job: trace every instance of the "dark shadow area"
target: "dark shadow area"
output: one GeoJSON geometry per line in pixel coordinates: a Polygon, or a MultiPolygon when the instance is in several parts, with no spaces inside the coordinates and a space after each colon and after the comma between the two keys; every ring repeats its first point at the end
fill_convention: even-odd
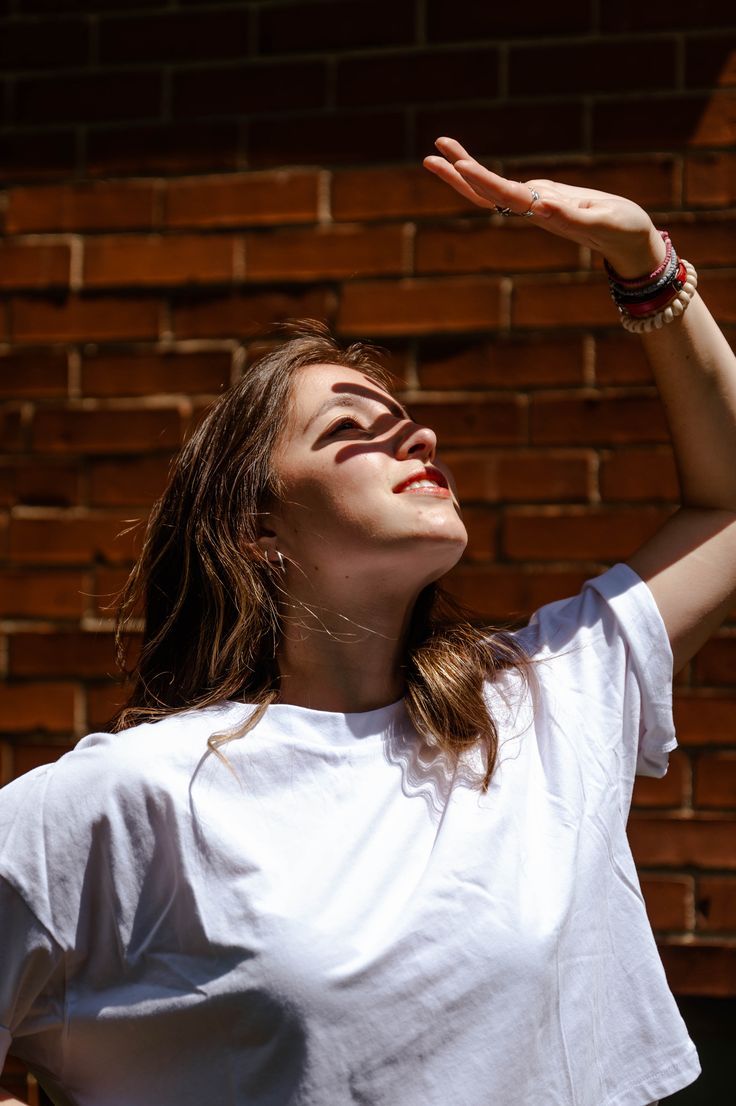
{"type": "Polygon", "coordinates": [[[676,997],[678,1006],[698,1051],[703,1072],[693,1084],[679,1092],[662,1100],[659,1106],[719,1106],[733,1100],[736,1071],[734,1063],[734,1044],[736,1040],[736,998],[676,997]]]}

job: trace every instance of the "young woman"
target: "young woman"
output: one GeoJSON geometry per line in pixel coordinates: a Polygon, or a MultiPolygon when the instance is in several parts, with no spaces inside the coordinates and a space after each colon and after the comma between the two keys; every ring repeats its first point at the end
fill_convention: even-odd
{"type": "Polygon", "coordinates": [[[436,584],[463,552],[466,536],[450,473],[440,460],[433,431],[416,423],[390,393],[368,347],[339,348],[319,324],[304,325],[220,399],[182,452],[148,526],[145,548],[124,596],[123,617],[143,598],[146,624],[133,693],[108,733],[89,735],[67,756],[8,785],[0,799],[0,1040],[34,1069],[56,1103],[87,1106],[187,1106],[200,1103],[321,1106],[646,1106],[692,1082],[701,1068],[664,977],[624,831],[635,772],[662,777],[674,744],[670,697],[672,676],[718,626],[736,592],[736,369],[731,351],[694,289],[695,276],[639,207],[622,198],[542,180],[516,184],[485,169],[446,137],[424,165],[470,200],[596,249],[606,257],[623,324],[640,329],[666,406],[681,475],[683,508],[629,560],[589,582],[578,596],[542,608],[516,636],[478,627],[455,610],[436,584]]]}

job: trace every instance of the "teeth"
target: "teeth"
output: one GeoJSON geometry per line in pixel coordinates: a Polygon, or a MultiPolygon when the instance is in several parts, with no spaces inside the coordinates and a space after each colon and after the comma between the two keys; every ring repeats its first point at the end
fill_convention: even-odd
{"type": "Polygon", "coordinates": [[[434,482],[426,479],[419,479],[405,486],[404,491],[414,488],[419,488],[423,487],[434,488],[439,486],[434,482]]]}

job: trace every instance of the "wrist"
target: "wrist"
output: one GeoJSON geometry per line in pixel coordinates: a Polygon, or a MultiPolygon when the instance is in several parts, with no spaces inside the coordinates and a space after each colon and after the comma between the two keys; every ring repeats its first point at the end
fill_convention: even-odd
{"type": "Polygon", "coordinates": [[[659,232],[652,223],[645,232],[625,243],[618,244],[605,252],[605,259],[620,277],[627,280],[632,280],[645,276],[659,267],[665,257],[666,246],[659,232]]]}

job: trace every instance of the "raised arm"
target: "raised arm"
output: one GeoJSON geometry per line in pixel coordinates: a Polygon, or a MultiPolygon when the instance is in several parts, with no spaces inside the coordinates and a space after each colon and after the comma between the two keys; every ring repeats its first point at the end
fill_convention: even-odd
{"type": "MultiPolygon", "coordinates": [[[[667,414],[680,479],[682,506],[656,534],[628,559],[632,568],[648,582],[662,615],[672,645],[675,671],[681,668],[716,629],[736,599],[736,358],[697,291],[682,314],[660,328],[630,338],[644,343],[667,414]]],[[[520,215],[532,211],[534,226],[599,251],[621,278],[631,280],[653,272],[665,258],[665,242],[641,207],[622,197],[547,180],[510,181],[484,168],[453,139],[441,138],[435,143],[442,156],[428,156],[423,165],[475,204],[492,210],[503,208],[520,215]]]]}

